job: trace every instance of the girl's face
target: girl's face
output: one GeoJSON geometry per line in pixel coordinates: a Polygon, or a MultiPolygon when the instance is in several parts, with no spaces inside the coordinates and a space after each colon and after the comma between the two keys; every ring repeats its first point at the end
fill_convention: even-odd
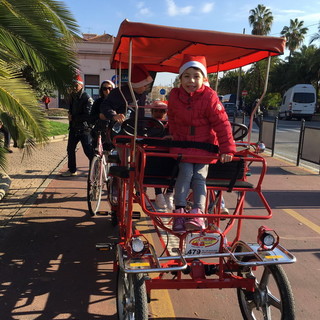
{"type": "Polygon", "coordinates": [[[181,76],[181,86],[189,93],[195,92],[197,90],[201,88],[205,79],[201,71],[198,69],[191,67],[190,67],[183,72],[181,76]]]}

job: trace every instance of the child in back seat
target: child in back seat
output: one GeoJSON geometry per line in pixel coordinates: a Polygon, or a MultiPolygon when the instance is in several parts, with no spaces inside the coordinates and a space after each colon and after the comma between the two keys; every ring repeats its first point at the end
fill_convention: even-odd
{"type": "MultiPolygon", "coordinates": [[[[235,143],[233,137],[231,126],[224,108],[219,99],[215,91],[209,87],[207,76],[206,60],[204,56],[195,56],[185,55],[179,70],[179,75],[181,83],[180,88],[173,88],[170,93],[168,108],[168,118],[169,132],[173,140],[184,141],[205,142],[218,145],[220,152],[219,158],[222,163],[232,161],[233,155],[236,151],[235,143]]],[[[205,208],[206,192],[206,179],[208,172],[208,160],[205,162],[194,156],[212,156],[213,154],[207,151],[193,148],[186,149],[180,148],[171,148],[170,152],[177,154],[183,154],[184,158],[179,165],[179,173],[175,185],[175,197],[174,195],[175,212],[180,213],[185,213],[186,201],[190,186],[193,192],[193,207],[190,213],[203,213],[205,208]]],[[[205,229],[205,222],[203,218],[197,218],[187,219],[180,217],[174,219],[173,226],[173,230],[177,232],[181,232],[205,229]]]]}
{"type": "MultiPolygon", "coordinates": [[[[173,212],[173,189],[169,187],[164,195],[161,188],[155,188],[155,197],[156,195],[155,202],[157,208],[161,209],[165,209],[169,212],[173,212]]],[[[167,124],[167,103],[164,101],[155,101],[151,104],[152,110],[151,108],[151,113],[152,117],[162,122],[166,128],[167,124]]]]}

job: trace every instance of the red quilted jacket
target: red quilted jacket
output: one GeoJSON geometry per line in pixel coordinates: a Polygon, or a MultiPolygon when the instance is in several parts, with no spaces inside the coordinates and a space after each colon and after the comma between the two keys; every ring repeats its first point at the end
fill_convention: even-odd
{"type": "MultiPolygon", "coordinates": [[[[185,141],[208,142],[219,146],[220,154],[230,154],[235,153],[236,149],[231,126],[224,108],[219,99],[215,91],[204,85],[198,90],[191,94],[187,93],[182,87],[171,89],[168,105],[168,118],[169,130],[174,140],[185,141]]],[[[190,155],[185,161],[196,163],[204,163],[209,162],[191,156],[199,155],[203,156],[214,155],[206,150],[191,148],[186,149],[182,148],[171,148],[170,153],[180,153],[186,155],[190,155]]]]}

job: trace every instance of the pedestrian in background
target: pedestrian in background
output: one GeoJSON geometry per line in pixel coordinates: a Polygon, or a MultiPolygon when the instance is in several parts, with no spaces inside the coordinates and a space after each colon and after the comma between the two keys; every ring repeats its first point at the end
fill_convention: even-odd
{"type": "Polygon", "coordinates": [[[10,148],[10,143],[11,137],[9,131],[4,127],[6,126],[4,126],[2,121],[0,121],[0,132],[2,132],[4,137],[4,147],[8,153],[12,153],[13,152],[10,148]]]}
{"type": "Polygon", "coordinates": [[[48,107],[50,102],[51,102],[50,98],[48,96],[44,96],[42,100],[42,101],[45,105],[45,108],[47,109],[50,107],[48,107]]]}
{"type": "Polygon", "coordinates": [[[77,75],[74,84],[73,91],[70,95],[69,100],[69,109],[68,113],[69,125],[69,130],[67,150],[68,158],[68,171],[62,173],[62,176],[68,177],[77,175],[76,156],[76,148],[78,143],[81,142],[84,151],[90,162],[93,156],[92,139],[90,131],[92,126],[91,119],[91,113],[93,102],[93,100],[88,93],[84,91],[84,82],[80,75],[77,75]]]}

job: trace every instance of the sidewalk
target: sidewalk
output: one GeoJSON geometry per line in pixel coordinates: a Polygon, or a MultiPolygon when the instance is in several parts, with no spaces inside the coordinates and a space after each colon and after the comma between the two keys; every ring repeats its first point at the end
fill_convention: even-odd
{"type": "Polygon", "coordinates": [[[56,172],[63,166],[67,159],[66,146],[67,148],[67,136],[63,136],[53,137],[47,145],[33,150],[31,155],[24,155],[23,151],[16,148],[12,148],[13,152],[7,155],[8,166],[7,171],[8,178],[4,179],[7,186],[2,185],[2,190],[5,194],[4,198],[0,201],[0,226],[6,225],[11,218],[15,216],[21,216],[32,204],[39,194],[41,194],[48,184],[55,176],[56,172]]]}

